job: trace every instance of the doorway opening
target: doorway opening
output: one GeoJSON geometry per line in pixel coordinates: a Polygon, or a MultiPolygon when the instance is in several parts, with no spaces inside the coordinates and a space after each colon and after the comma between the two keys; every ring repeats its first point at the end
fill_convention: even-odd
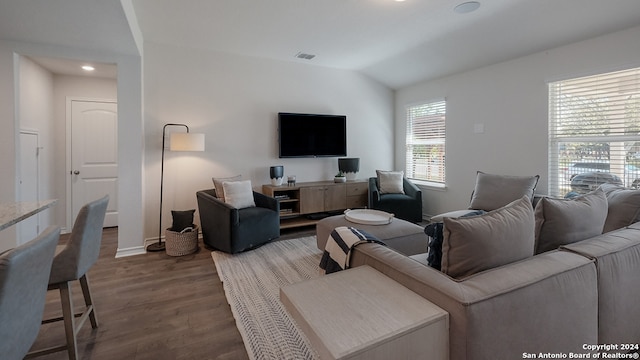
{"type": "MultiPolygon", "coordinates": [[[[98,62],[28,55],[18,55],[17,68],[17,97],[16,101],[18,129],[32,129],[39,133],[39,173],[36,186],[40,200],[58,198],[57,205],[44,214],[41,220],[41,227],[56,224],[62,227],[63,232],[71,231],[77,212],[74,202],[87,203],[108,193],[110,197],[108,226],[117,226],[117,152],[118,148],[117,135],[117,65],[98,62]],[[85,125],[79,126],[88,138],[82,146],[72,144],[73,127],[70,119],[73,106],[69,106],[70,99],[87,100],[91,103],[100,103],[109,104],[110,108],[101,112],[93,109],[85,125]],[[104,174],[92,175],[79,170],[83,176],[83,186],[78,186],[79,191],[74,190],[72,182],[81,178],[73,174],[74,159],[79,156],[93,165],[115,168],[115,177],[108,180],[113,185],[108,189],[99,183],[104,174]],[[95,69],[89,73],[81,68],[89,63],[95,69]],[[112,146],[108,151],[105,147],[107,143],[112,146]]],[[[20,170],[23,162],[20,150],[22,139],[18,138],[16,148],[16,161],[20,170]]],[[[23,190],[19,195],[19,200],[34,197],[33,190],[23,190]]]]}

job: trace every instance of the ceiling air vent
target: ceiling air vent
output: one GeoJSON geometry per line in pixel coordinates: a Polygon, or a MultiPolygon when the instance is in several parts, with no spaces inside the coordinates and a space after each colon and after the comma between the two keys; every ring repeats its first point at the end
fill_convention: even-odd
{"type": "Polygon", "coordinates": [[[299,52],[294,56],[297,58],[302,59],[309,60],[313,59],[316,55],[304,53],[303,52],[299,52]]]}

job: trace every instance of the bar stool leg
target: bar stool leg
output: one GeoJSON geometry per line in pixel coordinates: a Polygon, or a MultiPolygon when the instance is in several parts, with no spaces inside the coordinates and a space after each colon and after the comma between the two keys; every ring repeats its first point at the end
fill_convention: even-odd
{"type": "Polygon", "coordinates": [[[79,279],[81,286],[85,302],[86,307],[86,311],[88,311],[91,324],[94,329],[98,327],[98,321],[96,315],[95,307],[92,300],[89,282],[87,273],[79,279]]]}
{"type": "Polygon", "coordinates": [[[67,348],[70,360],[77,360],[77,346],[75,326],[75,319],[73,301],[71,288],[69,282],[62,282],[60,285],[60,293],[62,309],[64,321],[65,331],[67,342],[67,348]]]}

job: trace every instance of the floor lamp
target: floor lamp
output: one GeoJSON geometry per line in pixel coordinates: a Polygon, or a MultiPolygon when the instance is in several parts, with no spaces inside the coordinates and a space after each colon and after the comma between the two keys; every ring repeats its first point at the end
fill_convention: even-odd
{"type": "Polygon", "coordinates": [[[184,124],[179,124],[169,123],[164,125],[163,129],[162,146],[161,174],[160,195],[160,209],[158,242],[150,245],[147,247],[147,251],[155,252],[165,250],[165,245],[162,241],[162,212],[163,196],[164,162],[165,150],[166,128],[170,126],[177,126],[186,128],[186,133],[171,133],[169,149],[171,151],[204,151],[205,147],[205,139],[204,134],[199,134],[189,133],[189,127],[184,124]]]}

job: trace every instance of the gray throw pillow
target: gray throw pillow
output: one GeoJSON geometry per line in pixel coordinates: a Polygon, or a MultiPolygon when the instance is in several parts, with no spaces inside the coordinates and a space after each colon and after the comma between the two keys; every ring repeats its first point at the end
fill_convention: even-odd
{"type": "Polygon", "coordinates": [[[626,189],[618,185],[606,183],[600,186],[606,195],[608,203],[608,212],[603,231],[604,233],[628,226],[640,220],[640,190],[636,190],[626,189]]]}
{"type": "Polygon", "coordinates": [[[389,193],[404,194],[403,185],[403,181],[404,175],[403,171],[388,171],[376,170],[378,181],[379,190],[381,194],[389,193]]]}
{"type": "Polygon", "coordinates": [[[457,218],[444,218],[442,256],[441,271],[454,278],[463,278],[485,270],[497,267],[530,257],[534,255],[535,229],[534,211],[530,199],[525,196],[499,209],[477,216],[457,218]]]}
{"type": "Polygon", "coordinates": [[[489,174],[478,171],[475,186],[469,208],[488,211],[494,210],[504,206],[524,196],[533,199],[534,192],[540,175],[530,176],[513,176],[489,174]]]}
{"type": "Polygon", "coordinates": [[[225,177],[219,178],[213,177],[212,180],[214,184],[216,198],[217,198],[224,202],[225,200],[225,196],[224,189],[222,185],[223,182],[228,181],[240,181],[241,179],[241,175],[235,175],[237,176],[229,177],[225,177]]]}
{"type": "Polygon", "coordinates": [[[536,254],[556,249],[561,246],[587,239],[602,233],[608,210],[606,194],[599,188],[595,191],[570,199],[558,199],[545,197],[540,200],[535,208],[536,224],[536,254]]]}

